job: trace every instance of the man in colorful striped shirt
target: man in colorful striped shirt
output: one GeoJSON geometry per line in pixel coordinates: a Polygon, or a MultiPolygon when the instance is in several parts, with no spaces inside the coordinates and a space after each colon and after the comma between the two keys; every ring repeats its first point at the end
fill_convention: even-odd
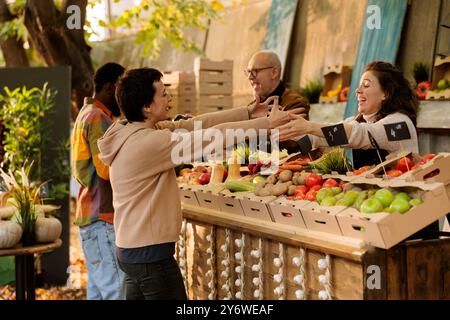
{"type": "Polygon", "coordinates": [[[114,63],[107,63],[98,69],[94,76],[94,97],[87,99],[86,103],[80,111],[75,122],[72,139],[72,174],[81,186],[78,196],[75,222],[80,228],[80,236],[88,270],[88,281],[87,300],[109,300],[122,299],[123,295],[122,291],[124,274],[118,267],[115,251],[115,236],[113,223],[114,215],[112,200],[112,191],[109,179],[109,167],[103,164],[99,159],[99,153],[97,142],[112,123],[114,117],[120,116],[120,110],[115,98],[115,83],[125,70],[121,65],[114,63]]]}

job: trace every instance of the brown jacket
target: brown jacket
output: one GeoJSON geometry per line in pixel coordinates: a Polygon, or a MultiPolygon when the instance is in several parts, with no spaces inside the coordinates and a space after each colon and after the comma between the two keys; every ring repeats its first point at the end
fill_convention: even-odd
{"type": "Polygon", "coordinates": [[[180,140],[190,142],[188,146],[194,156],[205,144],[194,144],[194,135],[199,135],[200,131],[185,132],[183,137],[175,138],[170,130],[181,128],[192,130],[194,121],[202,120],[202,128],[215,127],[224,133],[227,128],[258,129],[268,129],[269,121],[266,117],[249,121],[247,107],[242,107],[229,110],[206,114],[198,117],[176,123],[166,122],[159,123],[157,127],[167,129],[158,129],[150,128],[145,122],[136,122],[130,123],[125,120],[114,123],[98,142],[101,160],[110,167],[110,179],[113,191],[113,203],[115,211],[114,223],[116,234],[116,245],[121,248],[134,248],[163,243],[174,242],[178,240],[182,219],[180,197],[174,168],[178,163],[173,162],[172,151],[179,147],[180,140]]]}

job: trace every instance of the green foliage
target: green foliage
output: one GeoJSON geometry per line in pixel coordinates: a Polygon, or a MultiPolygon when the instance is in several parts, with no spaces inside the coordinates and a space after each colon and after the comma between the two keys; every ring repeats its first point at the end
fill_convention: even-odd
{"type": "Polygon", "coordinates": [[[17,221],[22,227],[24,235],[34,235],[35,224],[38,217],[36,206],[39,202],[39,194],[41,186],[30,182],[29,178],[32,167],[32,164],[29,165],[24,163],[23,167],[13,173],[10,170],[8,174],[1,169],[1,176],[6,187],[14,201],[14,205],[17,209],[17,221]]]}
{"type": "MultiPolygon", "coordinates": [[[[136,6],[131,9],[124,11],[122,15],[111,22],[111,26],[116,27],[124,27],[130,29],[137,25],[141,25],[136,37],[136,44],[143,44],[143,54],[151,59],[156,59],[160,54],[163,41],[167,41],[176,48],[180,48],[186,51],[203,52],[195,43],[184,34],[183,29],[187,27],[194,27],[202,29],[208,29],[208,19],[217,19],[219,11],[223,10],[223,6],[220,1],[190,0],[142,0],[139,6],[136,6]],[[150,12],[149,17],[144,19],[140,16],[145,12],[150,12]]],[[[102,22],[101,26],[107,26],[106,22],[102,22]]]]}
{"type": "Polygon", "coordinates": [[[44,125],[43,119],[50,111],[53,106],[53,99],[56,93],[48,88],[46,83],[42,89],[38,88],[27,89],[25,86],[21,88],[17,88],[12,91],[7,87],[4,88],[5,95],[0,95],[0,103],[2,107],[0,110],[0,115],[5,130],[3,142],[5,153],[1,164],[3,168],[7,168],[13,172],[15,172],[24,166],[27,160],[33,161],[37,163],[31,175],[31,179],[36,180],[41,177],[41,150],[45,150],[46,134],[48,135],[48,125],[44,125]]]}
{"type": "Polygon", "coordinates": [[[414,78],[417,84],[418,84],[424,81],[428,81],[429,68],[428,67],[424,62],[415,62],[413,66],[413,72],[414,78]]]}
{"type": "Polygon", "coordinates": [[[319,98],[321,93],[322,92],[324,87],[320,80],[315,80],[317,81],[312,81],[307,84],[305,88],[301,89],[301,92],[303,96],[307,99],[310,104],[317,103],[319,102],[319,98]]]}
{"type": "Polygon", "coordinates": [[[23,22],[23,16],[21,16],[5,22],[1,23],[0,24],[0,40],[5,40],[12,37],[16,37],[17,41],[21,40],[26,41],[27,35],[27,31],[25,26],[23,22]]]}

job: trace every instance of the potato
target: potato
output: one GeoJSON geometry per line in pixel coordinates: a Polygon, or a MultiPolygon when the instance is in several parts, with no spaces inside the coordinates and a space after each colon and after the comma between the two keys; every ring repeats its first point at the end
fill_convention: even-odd
{"type": "Polygon", "coordinates": [[[261,190],[265,187],[266,183],[267,182],[261,182],[257,184],[256,184],[254,192],[255,195],[260,196],[260,194],[261,190]]]}
{"type": "Polygon", "coordinates": [[[287,195],[290,196],[294,195],[295,190],[297,186],[293,185],[292,185],[288,187],[288,190],[287,195]]]}
{"type": "Polygon", "coordinates": [[[282,171],[279,175],[279,180],[283,182],[291,181],[293,174],[294,173],[290,170],[286,170],[282,171]]]}
{"type": "Polygon", "coordinates": [[[269,176],[266,181],[269,184],[273,184],[277,183],[278,179],[277,175],[276,174],[272,174],[274,175],[269,176]]]}
{"type": "Polygon", "coordinates": [[[272,188],[268,187],[270,188],[266,188],[266,187],[262,189],[261,189],[259,193],[259,196],[263,197],[272,195],[272,188]]]}
{"type": "Polygon", "coordinates": [[[288,190],[288,186],[285,184],[278,184],[280,185],[275,185],[272,190],[272,195],[275,196],[279,196],[285,194],[288,190]]]}
{"type": "Polygon", "coordinates": [[[302,173],[298,173],[296,181],[297,185],[304,185],[305,183],[306,178],[309,174],[310,173],[300,172],[302,173]]]}
{"type": "Polygon", "coordinates": [[[293,185],[293,182],[292,181],[288,181],[284,183],[289,187],[293,185]]]}

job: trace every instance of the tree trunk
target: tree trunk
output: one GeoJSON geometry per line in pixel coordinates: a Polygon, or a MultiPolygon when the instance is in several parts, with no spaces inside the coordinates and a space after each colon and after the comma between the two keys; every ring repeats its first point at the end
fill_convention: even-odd
{"type": "MultiPolygon", "coordinates": [[[[0,40],[0,46],[6,63],[6,67],[29,67],[29,62],[24,49],[22,39],[19,40],[15,37],[11,37],[5,40],[0,40]]],[[[13,20],[14,18],[10,12],[7,5],[6,0],[0,0],[0,23],[1,23],[13,20]]]]}
{"type": "Polygon", "coordinates": [[[52,0],[27,0],[26,4],[24,22],[29,34],[29,39],[33,46],[40,54],[48,66],[59,66],[70,65],[72,68],[72,117],[75,118],[83,103],[84,97],[92,95],[93,87],[93,74],[94,72],[90,55],[91,48],[85,42],[83,29],[86,13],[87,0],[66,0],[63,5],[63,12],[59,12],[56,8],[52,0]],[[81,29],[77,30],[69,30],[66,25],[67,17],[66,8],[71,5],[77,5],[81,11],[81,29]]]}

